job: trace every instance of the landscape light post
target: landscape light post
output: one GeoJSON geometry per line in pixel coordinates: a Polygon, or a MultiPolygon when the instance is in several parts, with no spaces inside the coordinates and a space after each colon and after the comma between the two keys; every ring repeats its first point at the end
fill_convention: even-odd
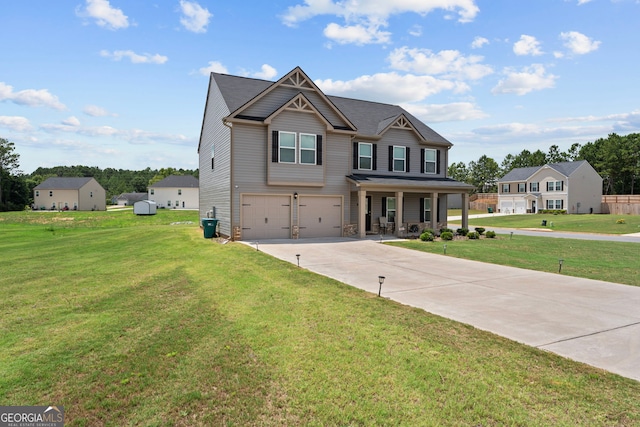
{"type": "Polygon", "coordinates": [[[378,295],[380,298],[381,294],[381,287],[384,282],[385,278],[385,276],[378,276],[379,284],[379,291],[378,295]]]}
{"type": "Polygon", "coordinates": [[[447,247],[447,245],[445,244],[443,245],[444,255],[446,255],[447,247]]]}
{"type": "Polygon", "coordinates": [[[296,254],[297,262],[297,266],[300,267],[300,263],[299,262],[300,258],[300,254],[296,254]]]}
{"type": "Polygon", "coordinates": [[[560,259],[558,260],[559,264],[559,268],[558,273],[561,273],[562,267],[564,260],[562,259],[560,259]]]}

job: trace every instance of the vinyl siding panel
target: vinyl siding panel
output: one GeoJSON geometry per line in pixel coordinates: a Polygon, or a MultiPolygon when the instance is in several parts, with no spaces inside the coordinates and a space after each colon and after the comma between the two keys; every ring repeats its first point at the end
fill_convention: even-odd
{"type": "Polygon", "coordinates": [[[219,230],[222,235],[232,236],[231,219],[231,130],[223,124],[222,119],[230,113],[226,107],[215,81],[211,78],[207,102],[205,109],[199,151],[199,209],[200,217],[206,217],[206,213],[215,207],[216,216],[219,220],[219,230]],[[215,144],[215,152],[214,169],[211,168],[211,149],[215,144]]]}
{"type": "Polygon", "coordinates": [[[601,213],[602,195],[602,179],[598,173],[587,163],[585,163],[575,170],[567,180],[566,186],[566,190],[568,194],[568,202],[566,208],[569,213],[588,213],[592,212],[597,214],[601,213]]]}
{"type": "MultiPolygon", "coordinates": [[[[85,211],[98,210],[102,211],[106,210],[106,192],[102,186],[94,179],[93,179],[79,189],[76,195],[79,199],[78,209],[85,211]]],[[[72,203],[68,207],[73,208],[72,203]]]]}

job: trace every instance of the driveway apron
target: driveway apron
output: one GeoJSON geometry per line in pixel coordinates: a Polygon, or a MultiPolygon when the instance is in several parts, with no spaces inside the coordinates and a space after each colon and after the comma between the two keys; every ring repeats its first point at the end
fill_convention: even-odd
{"type": "Polygon", "coordinates": [[[267,240],[259,242],[259,250],[295,265],[299,254],[300,267],[337,280],[346,284],[377,294],[379,289],[378,276],[386,276],[380,296],[491,332],[495,334],[624,376],[640,381],[640,288],[631,286],[497,265],[420,252],[386,245],[374,240],[341,238],[321,238],[293,240],[267,240]]]}

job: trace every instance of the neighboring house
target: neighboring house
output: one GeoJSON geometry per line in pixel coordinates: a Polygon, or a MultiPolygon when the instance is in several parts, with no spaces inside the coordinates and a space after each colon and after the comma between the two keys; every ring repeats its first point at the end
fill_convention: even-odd
{"type": "Polygon", "coordinates": [[[106,210],[106,194],[105,190],[94,178],[88,177],[53,177],[46,180],[34,188],[34,208],[39,210],[43,209],[48,210],[76,210],[87,211],[106,210]]]}
{"type": "Polygon", "coordinates": [[[136,202],[148,199],[148,193],[123,193],[116,197],[116,204],[120,206],[133,206],[136,202]]]}
{"type": "Polygon", "coordinates": [[[198,209],[199,205],[199,185],[198,178],[191,175],[172,175],[150,186],[148,190],[148,200],[156,202],[157,206],[161,208],[184,209],[198,209]]]}
{"type": "Polygon", "coordinates": [[[325,95],[300,68],[296,68],[275,82],[215,73],[211,74],[199,145],[200,195],[200,215],[215,216],[219,221],[219,232],[236,240],[346,236],[380,232],[385,217],[390,224],[384,231],[401,235],[416,234],[425,228],[439,229],[447,224],[447,195],[460,193],[463,198],[463,226],[467,226],[467,198],[472,186],[447,178],[448,152],[452,144],[399,106],[325,95]]]}
{"type": "Polygon", "coordinates": [[[520,168],[514,169],[498,180],[498,209],[504,213],[535,213],[541,210],[565,210],[569,214],[586,213],[601,213],[602,191],[602,178],[587,161],[580,161],[549,164],[543,166],[520,168]]]}

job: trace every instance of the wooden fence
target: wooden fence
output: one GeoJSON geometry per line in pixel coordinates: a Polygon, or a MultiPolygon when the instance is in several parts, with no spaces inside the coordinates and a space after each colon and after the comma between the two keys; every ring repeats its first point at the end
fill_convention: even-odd
{"type": "Polygon", "coordinates": [[[640,215],[640,195],[604,195],[602,198],[602,213],[606,214],[621,215],[640,215]]]}

